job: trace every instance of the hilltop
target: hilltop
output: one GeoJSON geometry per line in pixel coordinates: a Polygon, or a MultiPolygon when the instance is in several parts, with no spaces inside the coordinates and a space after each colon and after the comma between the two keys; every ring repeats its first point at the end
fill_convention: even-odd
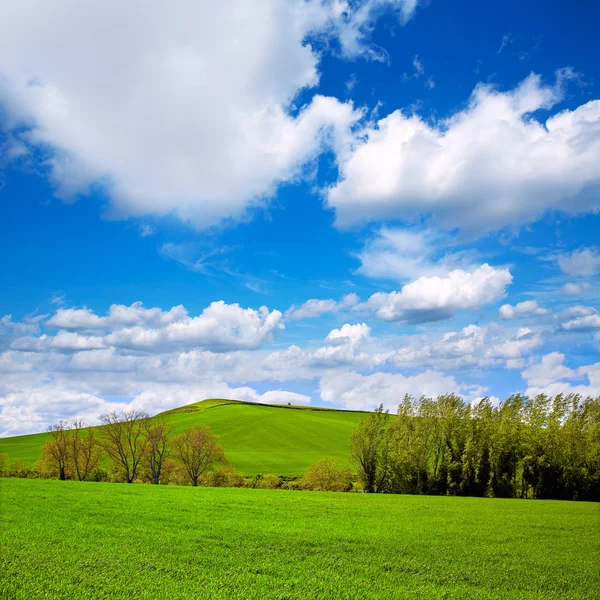
{"type": "MultiPolygon", "coordinates": [[[[325,456],[331,456],[343,463],[348,463],[350,450],[350,434],[364,413],[324,408],[288,405],[270,405],[227,399],[207,399],[202,401],[166,411],[154,417],[163,416],[175,428],[173,433],[177,434],[197,424],[207,424],[215,434],[219,435],[230,463],[242,472],[248,475],[271,473],[290,476],[301,475],[311,463],[325,456]]],[[[46,433],[34,434],[0,439],[0,453],[8,453],[9,460],[22,459],[32,464],[39,458],[43,444],[51,437],[46,433]]]]}

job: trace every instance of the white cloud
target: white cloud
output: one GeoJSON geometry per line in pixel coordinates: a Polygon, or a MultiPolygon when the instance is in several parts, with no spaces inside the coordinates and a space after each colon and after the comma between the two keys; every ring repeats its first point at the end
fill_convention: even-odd
{"type": "Polygon", "coordinates": [[[596,329],[600,329],[600,315],[593,307],[579,306],[574,306],[564,311],[558,315],[560,329],[564,331],[588,331],[596,329]]]}
{"type": "Polygon", "coordinates": [[[162,411],[192,403],[207,398],[218,398],[235,399],[268,404],[308,404],[311,398],[305,395],[283,390],[273,390],[261,394],[251,387],[231,387],[220,381],[208,381],[198,384],[180,384],[172,382],[165,384],[147,382],[142,392],[127,392],[129,399],[121,401],[110,401],[102,397],[102,392],[97,390],[93,393],[79,390],[71,383],[43,384],[34,389],[27,389],[0,396],[0,436],[9,436],[42,431],[59,420],[64,419],[82,418],[90,424],[98,424],[100,415],[109,411],[131,408],[145,411],[152,415],[162,411]]]}
{"type": "Polygon", "coordinates": [[[357,269],[357,273],[374,279],[389,279],[397,281],[404,281],[417,278],[423,275],[432,276],[444,276],[450,271],[456,269],[472,269],[472,252],[458,251],[442,253],[440,249],[450,241],[444,236],[430,229],[406,229],[383,227],[377,231],[375,236],[367,241],[357,257],[361,262],[361,266],[357,269]]]}
{"type": "Polygon", "coordinates": [[[590,248],[584,248],[573,252],[569,254],[563,254],[558,256],[557,260],[561,270],[567,274],[574,276],[592,276],[600,272],[600,251],[595,247],[590,248]]]}
{"type": "Polygon", "coordinates": [[[354,292],[346,295],[338,302],[332,299],[310,299],[298,307],[293,304],[285,313],[285,318],[289,320],[299,320],[319,317],[324,314],[336,311],[351,309],[355,307],[359,302],[359,298],[354,292]]]}
{"type": "Polygon", "coordinates": [[[290,320],[299,320],[309,318],[315,318],[332,311],[336,309],[337,305],[336,301],[329,299],[324,300],[314,299],[310,299],[304,303],[299,307],[292,305],[285,314],[286,318],[290,320]]]}
{"type": "Polygon", "coordinates": [[[412,376],[380,372],[369,375],[362,375],[353,371],[325,375],[321,377],[319,386],[321,397],[324,401],[349,409],[360,410],[371,410],[380,404],[394,412],[405,394],[410,394],[417,397],[424,395],[431,397],[436,397],[441,394],[460,391],[460,387],[452,377],[446,376],[436,371],[428,371],[412,376]]]}
{"type": "Polygon", "coordinates": [[[268,341],[272,340],[275,333],[283,328],[282,315],[278,310],[270,311],[264,306],[258,310],[241,308],[238,304],[228,304],[220,301],[211,303],[198,317],[184,317],[167,324],[159,329],[150,329],[140,326],[129,327],[115,331],[106,336],[106,340],[109,344],[119,347],[151,350],[155,348],[173,347],[178,348],[199,347],[215,351],[258,348],[268,341]]]}
{"type": "Polygon", "coordinates": [[[503,364],[508,368],[517,368],[521,366],[523,356],[527,355],[542,344],[543,336],[539,333],[526,328],[513,329],[493,324],[487,327],[470,324],[458,332],[450,331],[436,338],[428,336],[414,336],[408,339],[403,346],[395,351],[389,358],[390,363],[400,368],[415,368],[432,367],[446,369],[457,369],[472,366],[482,367],[499,366],[503,364]]]}
{"type": "Polygon", "coordinates": [[[61,198],[87,193],[92,185],[103,184],[112,201],[112,215],[174,214],[203,228],[229,217],[237,218],[275,192],[278,183],[301,177],[303,166],[327,147],[342,153],[350,125],[361,115],[352,109],[352,104],[316,95],[304,107],[293,106],[300,92],[318,86],[320,55],[309,42],[313,39],[337,40],[342,55],[382,57],[369,43],[370,32],[382,12],[393,12],[402,24],[412,18],[418,0],[269,0],[253,3],[241,0],[217,3],[183,0],[176,9],[160,0],[124,5],[114,0],[97,3],[58,0],[51,5],[43,0],[26,0],[6,6],[0,22],[0,102],[5,112],[4,124],[20,155],[41,148],[46,155],[45,164],[61,198]]]}
{"type": "Polygon", "coordinates": [[[347,343],[356,343],[369,337],[371,330],[369,326],[365,323],[352,325],[348,324],[344,324],[341,328],[331,330],[325,339],[327,343],[337,346],[347,343]]]}
{"type": "Polygon", "coordinates": [[[509,320],[522,317],[548,315],[551,311],[548,309],[541,308],[536,301],[525,301],[514,305],[506,304],[500,307],[498,314],[501,318],[509,320]]]}
{"type": "Polygon", "coordinates": [[[572,282],[564,284],[561,289],[561,293],[567,296],[571,296],[580,295],[590,290],[591,288],[591,283],[583,281],[585,282],[572,282]]]}
{"type": "Polygon", "coordinates": [[[523,379],[531,386],[543,386],[558,380],[573,378],[577,373],[564,365],[564,354],[554,352],[549,354],[544,355],[539,363],[534,363],[522,372],[523,379]]]}
{"type": "Polygon", "coordinates": [[[551,109],[562,97],[562,83],[575,75],[569,68],[558,73],[556,86],[543,85],[539,76],[532,74],[513,90],[503,93],[487,85],[478,85],[466,108],[434,126],[415,115],[406,115],[398,110],[358,133],[352,152],[339,157],[341,180],[327,192],[328,205],[336,210],[337,224],[343,227],[358,222],[390,218],[415,219],[429,215],[438,226],[449,229],[459,228],[468,234],[477,235],[509,225],[517,225],[536,219],[548,209],[561,210],[569,214],[589,212],[597,209],[600,175],[597,166],[600,161],[600,101],[591,101],[575,109],[559,112],[542,123],[531,116],[537,109],[551,109]]]}
{"type": "Polygon", "coordinates": [[[423,276],[405,286],[398,292],[385,293],[379,292],[372,295],[364,305],[374,311],[377,318],[387,321],[397,321],[422,322],[439,320],[450,317],[460,310],[468,309],[472,310],[497,301],[505,295],[507,286],[512,282],[512,276],[507,268],[495,268],[484,264],[470,271],[458,269],[451,271],[445,276],[423,276]]]}
{"type": "Polygon", "coordinates": [[[249,394],[245,397],[250,401],[253,401],[266,404],[287,404],[289,403],[294,405],[301,404],[309,404],[311,399],[310,396],[288,391],[280,390],[272,390],[261,394],[253,393],[255,394],[249,394]]]}
{"type": "Polygon", "coordinates": [[[583,397],[600,397],[600,362],[572,369],[564,365],[565,354],[555,352],[543,356],[540,362],[535,362],[522,372],[522,377],[528,383],[527,395],[534,396],[541,393],[553,396],[560,394],[579,394],[583,397]],[[582,380],[587,379],[587,383],[574,383],[573,380],[582,380]]]}
{"type": "MultiPolygon", "coordinates": [[[[189,316],[184,306],[180,305],[163,312],[160,308],[145,309],[140,301],[130,305],[112,305],[107,316],[99,316],[89,309],[60,309],[46,322],[47,326],[64,330],[105,332],[104,338],[86,338],[89,348],[98,348],[103,345],[149,351],[163,351],[168,348],[183,349],[190,347],[198,347],[218,351],[257,348],[272,340],[274,335],[284,327],[280,310],[269,311],[265,305],[258,310],[244,309],[237,304],[227,304],[219,300],[206,308],[196,317],[189,316]]],[[[75,349],[74,343],[84,344],[82,337],[60,331],[53,339],[53,343],[69,343],[75,349]]],[[[26,349],[28,342],[22,339],[18,341],[18,349],[26,349]]]]}
{"type": "Polygon", "coordinates": [[[176,306],[167,311],[163,311],[158,308],[144,309],[142,302],[136,302],[129,306],[115,304],[111,305],[107,316],[101,318],[88,308],[78,309],[59,309],[45,324],[50,327],[60,329],[89,331],[94,330],[111,330],[138,325],[143,325],[151,327],[162,327],[187,318],[187,310],[181,305],[176,306]]]}

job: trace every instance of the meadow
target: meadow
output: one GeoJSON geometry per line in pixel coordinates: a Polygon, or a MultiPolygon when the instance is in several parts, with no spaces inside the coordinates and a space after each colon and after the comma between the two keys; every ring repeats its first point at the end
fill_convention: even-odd
{"type": "MultiPolygon", "coordinates": [[[[219,435],[229,461],[235,468],[247,475],[274,473],[278,475],[301,476],[312,463],[326,456],[331,456],[343,464],[348,464],[350,457],[350,435],[364,413],[357,412],[255,404],[228,400],[206,400],[201,402],[163,413],[169,425],[174,426],[174,436],[197,424],[208,425],[213,432],[219,435]]],[[[0,453],[6,453],[10,460],[20,459],[28,462],[31,467],[40,456],[44,442],[52,439],[48,433],[34,434],[0,439],[0,453]]]]}
{"type": "Polygon", "coordinates": [[[319,493],[272,490],[133,485],[46,480],[0,479],[0,597],[28,600],[51,597],[78,598],[176,598],[187,597],[242,598],[501,598],[505,599],[558,598],[562,600],[596,598],[600,583],[600,508],[598,503],[395,495],[319,493]]]}

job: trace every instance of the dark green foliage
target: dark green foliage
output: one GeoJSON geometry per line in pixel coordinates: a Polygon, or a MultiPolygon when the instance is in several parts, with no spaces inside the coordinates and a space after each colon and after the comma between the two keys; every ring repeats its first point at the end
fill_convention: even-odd
{"type": "Polygon", "coordinates": [[[517,393],[495,408],[486,398],[471,407],[459,397],[451,394],[441,396],[437,399],[405,397],[399,406],[397,415],[388,421],[381,409],[363,419],[353,440],[355,464],[365,472],[356,456],[378,457],[377,486],[365,485],[365,491],[419,494],[485,496],[489,495],[499,498],[524,498],[578,500],[600,500],[600,399],[558,395],[552,398],[542,395],[530,399],[517,393]],[[358,453],[356,444],[359,439],[362,444],[358,453]]]}

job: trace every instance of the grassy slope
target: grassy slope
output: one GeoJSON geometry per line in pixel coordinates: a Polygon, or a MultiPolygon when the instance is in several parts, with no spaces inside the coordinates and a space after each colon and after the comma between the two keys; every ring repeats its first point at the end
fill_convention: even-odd
{"type": "MultiPolygon", "coordinates": [[[[282,407],[222,400],[208,400],[203,402],[166,412],[165,416],[178,433],[198,423],[206,424],[220,436],[228,458],[233,465],[245,474],[270,473],[281,475],[301,475],[311,463],[325,456],[332,456],[343,462],[348,462],[350,435],[363,413],[332,410],[313,410],[303,407],[282,407]]],[[[9,460],[22,459],[32,463],[39,458],[43,442],[50,438],[47,434],[35,434],[26,436],[0,439],[0,453],[8,453],[9,460]]]]}
{"type": "Polygon", "coordinates": [[[0,597],[28,600],[53,597],[76,598],[339,598],[557,599],[597,598],[600,580],[597,558],[600,551],[600,524],[598,504],[447,497],[392,496],[204,488],[0,479],[0,597]]]}

